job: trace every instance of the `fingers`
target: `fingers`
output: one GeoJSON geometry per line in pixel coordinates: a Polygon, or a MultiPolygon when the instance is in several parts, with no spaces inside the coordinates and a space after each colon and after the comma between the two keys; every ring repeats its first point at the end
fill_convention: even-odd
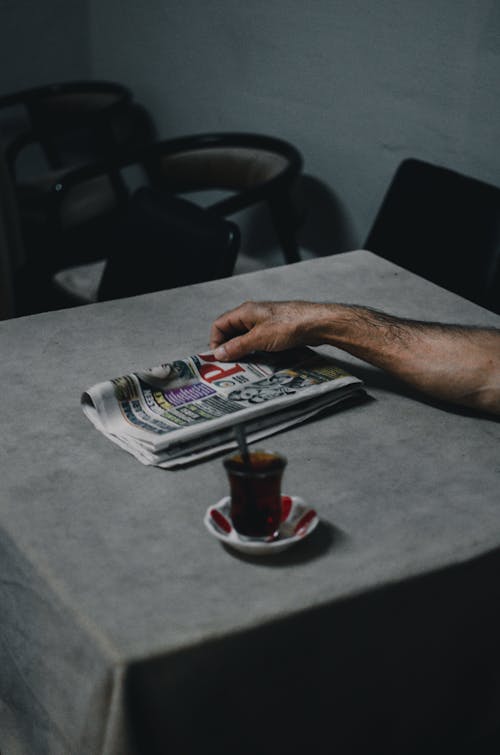
{"type": "Polygon", "coordinates": [[[235,361],[254,351],[279,351],[305,344],[308,337],[307,323],[310,318],[309,309],[314,305],[302,302],[286,302],[247,302],[221,315],[212,325],[210,337],[210,344],[216,358],[222,361],[235,361]]]}
{"type": "Polygon", "coordinates": [[[215,358],[221,361],[229,361],[234,362],[255,351],[261,350],[265,350],[265,344],[257,327],[247,333],[233,338],[215,348],[214,354],[215,358]]]}
{"type": "Polygon", "coordinates": [[[254,351],[275,351],[270,344],[265,325],[255,325],[252,329],[242,335],[236,336],[230,339],[216,348],[213,355],[222,362],[236,362],[254,351]]]}
{"type": "Polygon", "coordinates": [[[218,346],[231,338],[231,336],[235,334],[235,328],[232,322],[232,318],[231,316],[233,311],[229,311],[219,316],[213,323],[211,327],[209,340],[210,348],[214,349],[218,346]]]}
{"type": "Polygon", "coordinates": [[[209,343],[211,349],[215,349],[219,346],[231,338],[230,333],[222,329],[221,327],[216,320],[211,327],[209,343]]]}
{"type": "Polygon", "coordinates": [[[223,314],[217,318],[211,326],[210,339],[210,348],[214,349],[226,342],[235,336],[242,334],[250,330],[256,324],[256,313],[258,305],[253,302],[246,302],[238,307],[223,314]]]}

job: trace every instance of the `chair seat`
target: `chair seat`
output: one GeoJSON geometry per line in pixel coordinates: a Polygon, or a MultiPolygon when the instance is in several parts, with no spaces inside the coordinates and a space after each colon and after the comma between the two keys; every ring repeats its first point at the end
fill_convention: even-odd
{"type": "Polygon", "coordinates": [[[115,220],[109,225],[104,243],[107,249],[106,260],[67,267],[56,272],[52,278],[53,286],[62,306],[132,296],[230,275],[234,268],[239,242],[238,228],[232,223],[213,214],[184,199],[143,187],[138,189],[115,216],[115,220]]]}

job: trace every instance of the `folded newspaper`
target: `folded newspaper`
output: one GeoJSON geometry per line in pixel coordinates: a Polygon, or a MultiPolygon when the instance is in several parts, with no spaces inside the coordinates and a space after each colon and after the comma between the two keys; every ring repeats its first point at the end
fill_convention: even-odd
{"type": "Polygon", "coordinates": [[[133,455],[144,464],[167,468],[187,464],[207,456],[237,447],[233,426],[243,423],[248,441],[253,442],[301,422],[349,398],[365,396],[361,381],[339,368],[333,360],[306,347],[273,354],[258,353],[247,359],[234,363],[217,362],[211,352],[200,354],[96,384],[81,395],[83,410],[94,426],[113,442],[133,455]]]}

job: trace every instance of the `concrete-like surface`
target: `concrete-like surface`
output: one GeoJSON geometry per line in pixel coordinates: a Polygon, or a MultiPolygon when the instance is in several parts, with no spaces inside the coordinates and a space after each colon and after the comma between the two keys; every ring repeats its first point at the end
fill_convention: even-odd
{"type": "Polygon", "coordinates": [[[0,694],[27,743],[39,742],[39,752],[127,752],[112,738],[122,734],[119,698],[109,698],[111,688],[120,695],[119,671],[134,659],[170,658],[182,648],[203,647],[206,643],[303,613],[314,607],[323,610],[341,599],[471,559],[499,546],[499,425],[496,421],[433,405],[410,395],[383,373],[337,351],[336,356],[365,381],[372,400],[273,437],[270,444],[289,458],[283,488],[312,502],[324,521],[316,536],[274,562],[253,562],[232,555],[206,533],[202,522],[205,508],[227,492],[220,458],[174,472],[145,467],[100,436],[86,420],[79,405],[80,393],[97,381],[206,349],[210,322],[222,311],[248,298],[309,298],[362,303],[411,317],[496,325],[500,318],[366,252],[362,251],[151,295],[0,323],[1,380],[0,579],[2,672],[0,694]]]}

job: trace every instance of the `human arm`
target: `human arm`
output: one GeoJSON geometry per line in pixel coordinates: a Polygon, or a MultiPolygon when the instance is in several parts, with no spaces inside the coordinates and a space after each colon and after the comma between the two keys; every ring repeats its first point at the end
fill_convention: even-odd
{"type": "Polygon", "coordinates": [[[453,325],[404,319],[365,307],[350,305],[289,301],[285,302],[248,302],[220,316],[212,326],[210,344],[216,351],[216,357],[221,360],[234,361],[253,351],[278,351],[299,346],[328,344],[342,349],[396,376],[409,385],[433,397],[500,415],[500,331],[496,329],[453,325]]]}

